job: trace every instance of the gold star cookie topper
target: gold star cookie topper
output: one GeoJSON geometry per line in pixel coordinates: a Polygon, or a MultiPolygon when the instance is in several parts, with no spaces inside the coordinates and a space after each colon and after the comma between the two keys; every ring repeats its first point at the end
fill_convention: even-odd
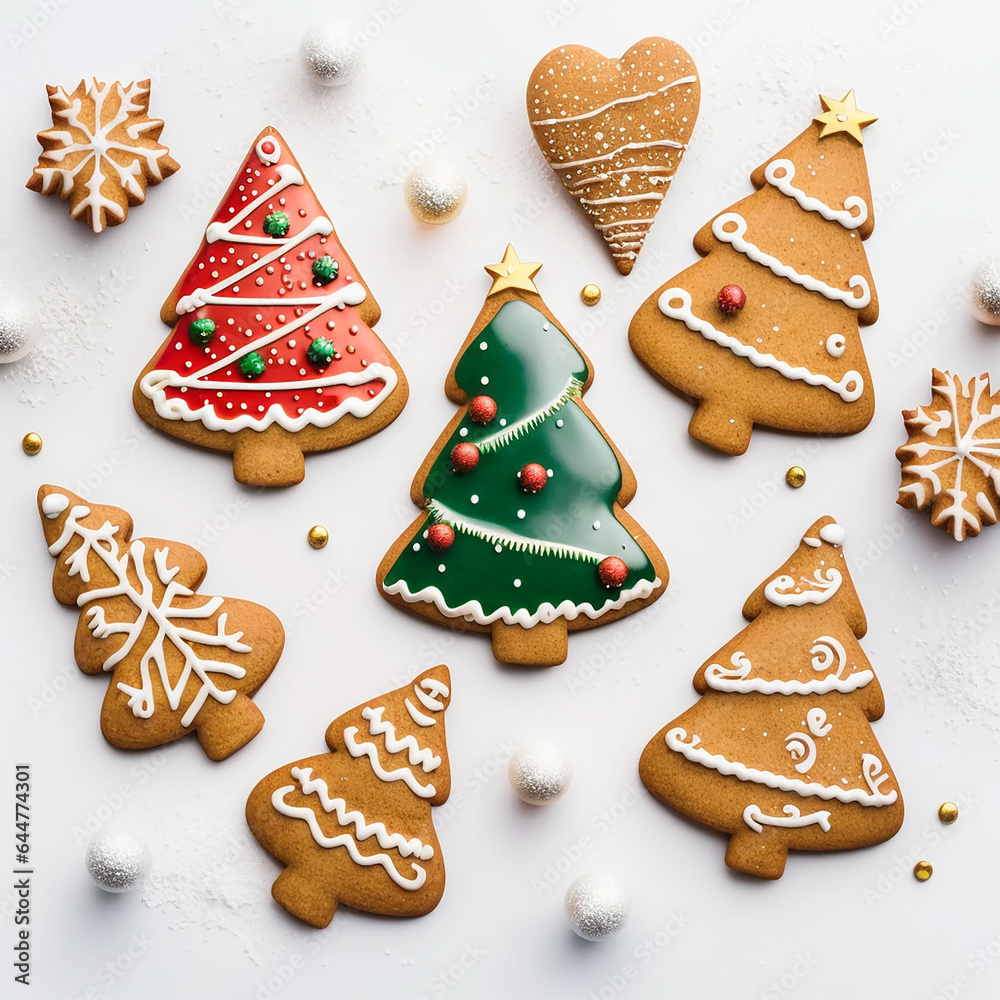
{"type": "Polygon", "coordinates": [[[846,132],[860,144],[863,144],[861,130],[877,120],[877,117],[857,108],[853,88],[839,101],[821,94],[819,97],[825,112],[814,117],[814,121],[820,122],[823,126],[819,136],[820,139],[841,131],[846,132]]]}
{"type": "Polygon", "coordinates": [[[486,297],[507,289],[517,289],[537,293],[537,288],[531,280],[543,265],[539,262],[521,262],[512,245],[508,243],[502,261],[496,264],[486,265],[484,269],[493,277],[493,283],[486,297]]]}

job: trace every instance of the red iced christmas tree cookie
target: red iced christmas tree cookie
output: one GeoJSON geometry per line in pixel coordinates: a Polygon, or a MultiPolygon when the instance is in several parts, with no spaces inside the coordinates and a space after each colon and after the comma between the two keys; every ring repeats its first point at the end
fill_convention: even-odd
{"type": "Polygon", "coordinates": [[[861,130],[876,118],[856,108],[853,90],[841,101],[821,96],[823,111],[797,138],[750,175],[757,191],[714,218],[695,235],[694,247],[705,258],[662,285],[640,308],[630,324],[629,337],[633,352],[664,382],[699,402],[688,429],[692,436],[717,449],[734,455],[746,452],[754,424],[787,430],[845,434],[864,430],[874,413],[874,395],[858,328],[877,321],[878,303],[863,244],[873,231],[874,221],[861,130]]]}
{"type": "Polygon", "coordinates": [[[446,747],[444,713],[450,703],[450,675],[445,665],[421,673],[412,683],[367,702],[336,718],[325,733],[330,752],[296,761],[269,774],[256,785],[247,802],[246,817],[252,832],[262,845],[286,866],[272,887],[272,896],[289,912],[315,927],[327,927],[340,903],[372,913],[417,917],[433,910],[444,892],[445,872],[430,808],[444,803],[450,794],[451,774],[446,747]]]}
{"type": "Polygon", "coordinates": [[[398,605],[443,625],[492,634],[494,657],[505,662],[541,665],[561,664],[567,655],[567,631],[601,625],[640,610],[663,595],[668,577],[666,561],[650,538],[624,510],[636,492],[635,476],[582,400],[593,378],[592,366],[545,305],[531,279],[542,265],[520,261],[509,245],[501,262],[486,268],[494,280],[485,302],[448,375],[445,393],[460,409],[431,450],[412,483],[411,500],[425,510],[397,540],[378,567],[377,582],[383,595],[398,605]]]}
{"type": "Polygon", "coordinates": [[[285,636],[279,620],[265,607],[246,601],[196,593],[208,569],[203,555],[187,545],[155,538],[131,538],[133,520],[123,509],[87,503],[68,490],[43,485],[38,492],[38,506],[49,551],[57,560],[53,578],[53,592],[59,602],[81,608],[75,646],[76,661],[85,674],[113,673],[101,713],[101,729],[110,744],[128,749],[158,746],[195,731],[206,754],[215,761],[228,757],[259,733],[265,718],[250,698],[270,675],[281,653],[285,636]]]}
{"type": "Polygon", "coordinates": [[[958,376],[932,369],[932,403],[902,412],[910,438],[895,453],[902,466],[902,481],[897,502],[904,507],[922,510],[931,507],[931,523],[945,528],[958,541],[979,534],[983,524],[995,524],[1000,514],[1000,393],[991,394],[988,374],[981,374],[964,386],[958,376]]]}
{"type": "Polygon", "coordinates": [[[137,380],[132,396],[138,414],[158,429],[204,447],[233,453],[234,476],[242,483],[266,486],[292,485],[304,478],[304,453],[334,449],[368,436],[388,425],[400,413],[408,394],[406,379],[394,358],[372,330],[381,313],[282,137],[271,127],[262,131],[206,230],[203,243],[161,310],[161,318],[173,330],[137,380]]]}
{"type": "Polygon", "coordinates": [[[644,784],[656,797],[699,822],[730,835],[725,863],[734,869],[773,880],[782,876],[788,850],[826,851],[861,847],[890,839],[902,825],[903,805],[897,782],[870,727],[885,711],[882,689],[858,641],[866,632],[866,619],[841,551],[845,532],[831,517],[823,517],[810,527],[793,556],[749,597],[742,612],[750,624],[697,671],[693,683],[702,700],[657,733],[642,753],[638,772],[644,784]]]}

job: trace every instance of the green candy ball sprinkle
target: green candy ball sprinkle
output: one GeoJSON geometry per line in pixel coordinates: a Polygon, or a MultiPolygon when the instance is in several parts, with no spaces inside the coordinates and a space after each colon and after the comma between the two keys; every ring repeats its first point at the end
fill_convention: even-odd
{"type": "Polygon", "coordinates": [[[257,378],[264,373],[266,366],[264,359],[259,352],[254,351],[249,353],[240,359],[239,364],[240,371],[246,378],[251,379],[257,378]]]}
{"type": "Polygon", "coordinates": [[[314,365],[321,367],[328,365],[333,359],[335,352],[335,347],[331,341],[323,337],[319,337],[312,341],[308,349],[307,354],[309,361],[314,365]]]}
{"type": "Polygon", "coordinates": [[[214,338],[216,327],[215,322],[209,318],[200,318],[195,320],[189,325],[188,334],[190,341],[197,346],[207,346],[214,338]]]}
{"type": "Polygon", "coordinates": [[[312,271],[315,282],[319,285],[324,285],[329,283],[337,278],[339,271],[339,266],[338,262],[328,255],[324,255],[312,263],[312,271]]]}
{"type": "Polygon", "coordinates": [[[269,236],[279,238],[286,236],[290,227],[290,220],[287,214],[282,211],[276,211],[267,215],[264,220],[263,225],[264,232],[269,236]]]}

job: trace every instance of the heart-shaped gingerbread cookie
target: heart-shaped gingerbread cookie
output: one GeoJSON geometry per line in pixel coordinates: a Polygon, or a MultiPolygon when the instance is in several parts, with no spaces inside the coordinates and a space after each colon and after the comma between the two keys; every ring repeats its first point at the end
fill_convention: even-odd
{"type": "Polygon", "coordinates": [[[574,196],[608,244],[620,273],[629,274],[685,151],[698,114],[701,87],[692,58],[677,42],[652,36],[636,43],[619,59],[608,58],[585,46],[569,45],[552,50],[534,68],[527,89],[528,116],[536,142],[565,187],[574,196]]]}

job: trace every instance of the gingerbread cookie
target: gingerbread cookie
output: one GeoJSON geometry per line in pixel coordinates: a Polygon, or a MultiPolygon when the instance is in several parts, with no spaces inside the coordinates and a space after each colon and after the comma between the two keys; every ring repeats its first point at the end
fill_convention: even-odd
{"type": "Polygon", "coordinates": [[[883,691],[858,640],[866,633],[866,620],[843,555],[844,530],[830,517],[822,517],[809,528],[793,556],[751,594],[742,612],[750,624],[697,671],[693,683],[702,700],[656,734],[643,751],[638,769],[643,783],[656,797],[695,820],[730,835],[726,863],[732,869],[775,880],[783,874],[788,850],[821,851],[857,848],[889,840],[903,824],[903,805],[896,780],[870,727],[884,712],[883,691]]]}
{"type": "Polygon", "coordinates": [[[972,378],[966,387],[958,376],[932,369],[932,403],[902,413],[910,438],[895,453],[902,466],[902,481],[897,502],[900,506],[922,510],[931,508],[931,523],[943,527],[958,541],[978,535],[983,525],[996,523],[1000,514],[1000,392],[991,395],[988,373],[972,378]]]}
{"type": "Polygon", "coordinates": [[[111,506],[87,503],[68,490],[46,485],[38,490],[38,507],[49,551],[56,559],[52,591],[59,602],[81,608],[74,647],[77,663],[85,674],[112,673],[101,714],[101,730],[110,744],[127,749],[155,747],[195,732],[205,753],[213,760],[225,759],[252,739],[264,725],[264,717],[251,698],[271,673],[282,651],[284,634],[280,621],[267,609],[251,602],[196,593],[208,569],[203,555],[187,545],[155,538],[131,538],[133,523],[127,512],[111,506]]]}
{"type": "Polygon", "coordinates": [[[380,318],[380,308],[341,245],[330,222],[287,145],[275,128],[260,133],[208,226],[199,249],[162,308],[161,319],[173,329],[136,382],[132,400],[140,416],[158,429],[203,447],[232,453],[235,479],[251,486],[286,486],[304,478],[304,453],[335,449],[375,433],[393,421],[405,405],[409,387],[397,362],[371,328],[380,318]]]}
{"type": "Polygon", "coordinates": [[[424,511],[396,541],[379,566],[376,582],[385,598],[438,623],[492,635],[494,657],[504,662],[541,665],[560,664],[567,656],[567,631],[608,623],[639,610],[662,596],[669,576],[664,558],[647,534],[623,509],[636,493],[635,476],[581,399],[593,379],[593,367],[545,305],[531,279],[542,265],[521,261],[509,244],[502,262],[485,268],[494,280],[484,304],[446,379],[445,393],[460,408],[425,459],[412,484],[411,500],[424,511]]]}
{"type": "Polygon", "coordinates": [[[866,428],[874,412],[874,393],[858,329],[877,320],[878,304],[863,244],[875,222],[860,130],[876,119],[856,107],[852,90],[842,101],[820,96],[824,110],[797,138],[750,175],[756,192],[714,218],[695,235],[694,247],[705,258],[671,279],[650,296],[634,316],[628,333],[632,349],[659,379],[699,402],[688,429],[692,437],[733,456],[746,452],[754,424],[787,430],[846,435],[866,428]]]}
{"type": "Polygon", "coordinates": [[[443,804],[450,794],[451,772],[446,749],[444,714],[450,702],[450,672],[442,664],[419,675],[413,683],[368,701],[337,718],[325,732],[329,753],[298,760],[269,774],[253,789],[246,806],[247,823],[262,846],[286,866],[271,888],[274,899],[293,915],[316,927],[327,927],[340,903],[367,912],[397,916],[420,916],[432,911],[442,897],[445,883],[444,864],[432,820],[431,807],[443,804]]]}
{"type": "Polygon", "coordinates": [[[699,111],[700,85],[693,59],[679,44],[665,38],[649,37],[636,43],[618,59],[610,59],[583,45],[564,45],[548,53],[535,67],[527,88],[527,111],[533,135],[546,160],[604,238],[621,274],[629,275],[686,149],[699,111]]]}
{"type": "Polygon", "coordinates": [[[157,142],[165,123],[148,117],[150,81],[105,84],[94,79],[89,88],[83,80],[71,94],[61,87],[47,86],[53,127],[37,134],[43,150],[26,187],[41,194],[54,194],[70,202],[70,217],[86,222],[96,234],[125,221],[129,207],[144,203],[147,185],[157,184],[180,168],[170,156],[168,148],[157,142]]]}

